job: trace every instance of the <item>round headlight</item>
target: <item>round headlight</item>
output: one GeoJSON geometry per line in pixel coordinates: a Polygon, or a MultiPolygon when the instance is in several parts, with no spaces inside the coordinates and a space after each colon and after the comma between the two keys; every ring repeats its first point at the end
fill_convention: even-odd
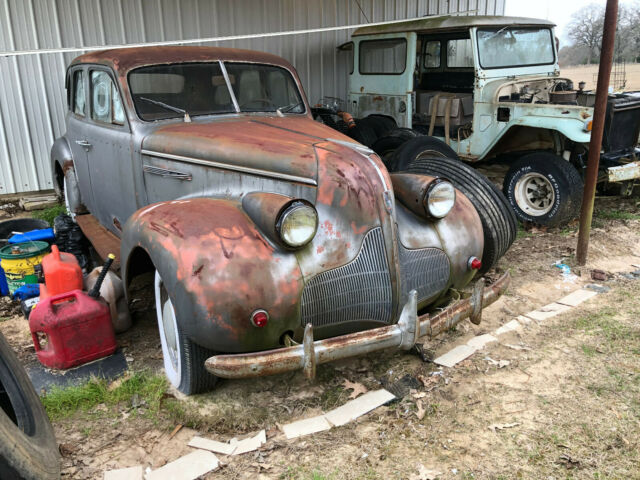
{"type": "Polygon", "coordinates": [[[283,242],[290,247],[300,247],[311,241],[315,235],[318,225],[318,216],[314,207],[302,201],[297,201],[290,204],[281,214],[278,220],[276,228],[283,242]]]}
{"type": "Polygon", "coordinates": [[[436,179],[428,187],[424,200],[424,206],[429,215],[435,218],[442,218],[448,214],[455,204],[456,195],[454,186],[449,181],[436,179]]]}

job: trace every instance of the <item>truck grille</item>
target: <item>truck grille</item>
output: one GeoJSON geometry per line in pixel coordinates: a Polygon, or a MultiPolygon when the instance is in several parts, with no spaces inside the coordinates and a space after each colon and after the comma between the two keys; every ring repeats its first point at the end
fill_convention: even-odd
{"type": "Polygon", "coordinates": [[[343,266],[316,275],[304,287],[301,305],[301,322],[303,326],[309,323],[316,327],[361,320],[391,323],[392,295],[391,281],[382,231],[379,227],[367,232],[360,251],[354,260],[343,266]]]}
{"type": "Polygon", "coordinates": [[[417,298],[418,302],[426,301],[438,295],[448,285],[450,274],[450,263],[448,257],[441,249],[435,248],[409,249],[405,248],[398,240],[400,268],[403,296],[403,302],[406,301],[406,297],[409,292],[414,289],[417,291],[417,298]]]}

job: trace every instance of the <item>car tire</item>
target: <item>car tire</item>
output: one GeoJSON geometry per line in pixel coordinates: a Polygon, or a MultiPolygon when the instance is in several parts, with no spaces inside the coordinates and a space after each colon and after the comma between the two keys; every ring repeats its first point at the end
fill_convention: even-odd
{"type": "Polygon", "coordinates": [[[406,169],[407,173],[417,173],[446,178],[469,199],[476,209],[482,223],[484,238],[484,246],[482,258],[482,266],[479,272],[481,276],[494,266],[497,262],[507,251],[515,239],[517,232],[517,220],[508,202],[500,190],[486,177],[471,167],[460,161],[446,158],[420,158],[413,161],[406,169]]]}
{"type": "Polygon", "coordinates": [[[424,158],[431,158],[438,157],[458,160],[458,156],[454,150],[444,142],[436,138],[428,136],[418,136],[407,141],[396,150],[393,160],[393,171],[401,171],[406,169],[417,160],[424,158]]]}
{"type": "Polygon", "coordinates": [[[375,132],[376,138],[380,138],[386,135],[393,130],[397,128],[397,124],[395,120],[391,117],[386,115],[378,114],[372,114],[362,119],[356,120],[356,124],[361,123],[365,124],[371,127],[375,132]]]}
{"type": "Polygon", "coordinates": [[[347,135],[355,140],[360,143],[370,148],[376,140],[377,136],[374,129],[369,125],[365,123],[356,122],[355,126],[347,130],[347,135]]]}
{"type": "Polygon", "coordinates": [[[406,128],[395,128],[385,135],[379,138],[372,144],[371,149],[375,151],[380,157],[387,168],[390,170],[394,167],[393,162],[395,151],[408,140],[415,138],[419,135],[416,131],[406,128]]]}
{"type": "Polygon", "coordinates": [[[52,427],[42,404],[35,391],[27,374],[4,337],[0,333],[0,478],[5,479],[46,480],[60,478],[60,465],[58,448],[52,427]]]}
{"type": "Polygon", "coordinates": [[[215,353],[196,344],[184,333],[177,320],[172,301],[158,271],[156,271],[154,282],[155,304],[162,350],[165,373],[170,383],[181,392],[188,395],[204,392],[213,389],[219,379],[208,372],[204,366],[205,361],[215,353]]]}
{"type": "Polygon", "coordinates": [[[551,227],[560,226],[577,217],[580,211],[583,189],[583,182],[579,173],[572,164],[557,155],[547,152],[535,152],[523,156],[513,163],[506,175],[503,184],[503,192],[520,220],[534,224],[551,227]]]}

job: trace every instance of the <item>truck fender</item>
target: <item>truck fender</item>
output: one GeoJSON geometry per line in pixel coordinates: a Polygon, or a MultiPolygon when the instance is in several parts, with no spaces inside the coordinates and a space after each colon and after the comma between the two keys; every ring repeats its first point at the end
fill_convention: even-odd
{"type": "Polygon", "coordinates": [[[207,198],[196,198],[156,203],[140,209],[131,216],[123,227],[121,248],[122,276],[127,290],[140,265],[157,270],[163,280],[176,311],[176,317],[182,331],[194,342],[205,348],[219,352],[246,352],[278,347],[284,333],[295,334],[300,327],[298,305],[303,286],[303,279],[295,254],[269,242],[237,201],[207,198]],[[270,317],[266,327],[258,328],[251,324],[251,314],[258,309],[265,309],[270,317]]]}

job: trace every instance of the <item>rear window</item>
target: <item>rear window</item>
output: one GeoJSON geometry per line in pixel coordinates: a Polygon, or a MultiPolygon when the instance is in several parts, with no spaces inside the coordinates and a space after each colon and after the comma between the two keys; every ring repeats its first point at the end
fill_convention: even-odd
{"type": "Polygon", "coordinates": [[[404,38],[396,39],[374,40],[362,41],[359,45],[359,70],[361,74],[400,74],[404,72],[406,67],[406,62],[407,44],[404,38]]]}

